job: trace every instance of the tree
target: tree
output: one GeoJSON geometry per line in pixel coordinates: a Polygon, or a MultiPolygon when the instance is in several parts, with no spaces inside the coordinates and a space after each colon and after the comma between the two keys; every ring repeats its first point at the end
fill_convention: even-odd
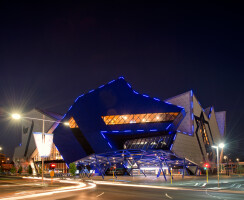
{"type": "Polygon", "coordinates": [[[74,176],[75,176],[77,169],[75,163],[70,163],[69,166],[69,172],[74,176]]]}
{"type": "Polygon", "coordinates": [[[28,169],[29,176],[30,175],[32,175],[33,171],[32,172],[32,168],[29,164],[28,169]]]}
{"type": "Polygon", "coordinates": [[[39,166],[39,171],[38,169],[40,175],[41,173],[42,175],[42,168],[43,167],[39,166]]]}
{"type": "Polygon", "coordinates": [[[22,166],[20,166],[18,170],[18,173],[21,174],[23,169],[22,170],[22,166]]]}
{"type": "Polygon", "coordinates": [[[13,166],[10,170],[11,173],[14,174],[16,173],[16,168],[13,166]]]}

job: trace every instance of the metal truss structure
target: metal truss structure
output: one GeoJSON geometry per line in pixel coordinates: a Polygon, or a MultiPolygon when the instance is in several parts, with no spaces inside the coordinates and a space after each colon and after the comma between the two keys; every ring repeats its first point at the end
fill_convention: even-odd
{"type": "MultiPolygon", "coordinates": [[[[170,151],[158,150],[148,150],[150,151],[138,150],[127,149],[125,150],[121,150],[110,152],[99,154],[94,154],[76,161],[77,166],[81,169],[81,173],[85,176],[90,177],[91,175],[87,168],[93,169],[97,169],[103,178],[104,180],[105,172],[111,168],[117,166],[121,166],[125,168],[129,174],[129,175],[133,176],[132,171],[134,169],[138,169],[146,178],[146,175],[141,168],[144,167],[155,167],[155,166],[159,168],[157,176],[158,177],[163,174],[165,181],[167,180],[164,168],[167,166],[169,173],[172,173],[170,169],[178,167],[183,169],[183,179],[185,174],[186,168],[190,166],[197,166],[196,164],[186,159],[178,157],[170,151]]],[[[115,177],[117,178],[116,172],[115,177]]]]}

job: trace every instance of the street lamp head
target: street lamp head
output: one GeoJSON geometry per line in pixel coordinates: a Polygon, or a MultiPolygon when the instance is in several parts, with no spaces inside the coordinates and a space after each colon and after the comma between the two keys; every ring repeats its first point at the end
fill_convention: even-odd
{"type": "Polygon", "coordinates": [[[239,162],[239,158],[237,158],[236,161],[239,162]]]}
{"type": "Polygon", "coordinates": [[[11,115],[13,119],[17,120],[21,118],[21,115],[17,113],[15,113],[11,115]]]}
{"type": "Polygon", "coordinates": [[[225,144],[224,146],[224,143],[220,143],[219,146],[220,148],[224,148],[225,144]]]}
{"type": "Polygon", "coordinates": [[[0,152],[2,149],[2,147],[0,147],[0,152]]]}
{"type": "Polygon", "coordinates": [[[69,126],[69,122],[65,122],[63,123],[65,126],[69,126]]]}

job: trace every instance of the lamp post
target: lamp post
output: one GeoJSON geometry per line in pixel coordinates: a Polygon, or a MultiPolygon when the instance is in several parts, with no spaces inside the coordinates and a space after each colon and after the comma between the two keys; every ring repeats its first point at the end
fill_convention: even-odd
{"type": "Polygon", "coordinates": [[[217,170],[218,184],[218,188],[219,186],[219,148],[223,148],[222,149],[224,148],[224,143],[221,143],[217,146],[212,146],[212,148],[215,148],[217,152],[217,170]]]}
{"type": "MultiPolygon", "coordinates": [[[[62,122],[58,121],[46,120],[44,114],[42,119],[29,117],[23,116],[19,115],[21,114],[14,113],[13,115],[12,113],[12,118],[16,120],[18,120],[22,118],[23,119],[39,120],[42,121],[42,145],[45,144],[45,121],[49,122],[60,123],[64,124],[65,126],[69,126],[69,122],[62,122]]],[[[44,169],[44,157],[46,156],[41,156],[42,164],[42,183],[43,185],[44,169]]],[[[40,156],[40,149],[38,149],[39,153],[40,156]]]]}
{"type": "Polygon", "coordinates": [[[226,168],[225,166],[226,170],[226,175],[229,176],[229,165],[228,160],[229,160],[227,156],[224,156],[224,157],[226,164],[226,168]]]}
{"type": "Polygon", "coordinates": [[[237,167],[238,165],[238,168],[237,175],[239,170],[239,174],[242,174],[240,172],[239,159],[238,157],[236,160],[238,163],[237,167]]]}

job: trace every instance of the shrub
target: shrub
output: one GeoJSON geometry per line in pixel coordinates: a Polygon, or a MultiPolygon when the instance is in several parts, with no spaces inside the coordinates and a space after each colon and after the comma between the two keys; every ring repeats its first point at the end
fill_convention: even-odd
{"type": "Polygon", "coordinates": [[[10,170],[11,173],[14,174],[16,173],[16,168],[13,166],[10,170]]]}
{"type": "Polygon", "coordinates": [[[18,170],[18,173],[21,174],[23,170],[21,165],[18,170]]]}
{"type": "Polygon", "coordinates": [[[32,168],[29,164],[28,169],[29,176],[30,175],[32,175],[33,171],[32,172],[32,168]]]}
{"type": "Polygon", "coordinates": [[[74,177],[77,170],[75,163],[70,163],[69,166],[69,171],[74,177]]]}

